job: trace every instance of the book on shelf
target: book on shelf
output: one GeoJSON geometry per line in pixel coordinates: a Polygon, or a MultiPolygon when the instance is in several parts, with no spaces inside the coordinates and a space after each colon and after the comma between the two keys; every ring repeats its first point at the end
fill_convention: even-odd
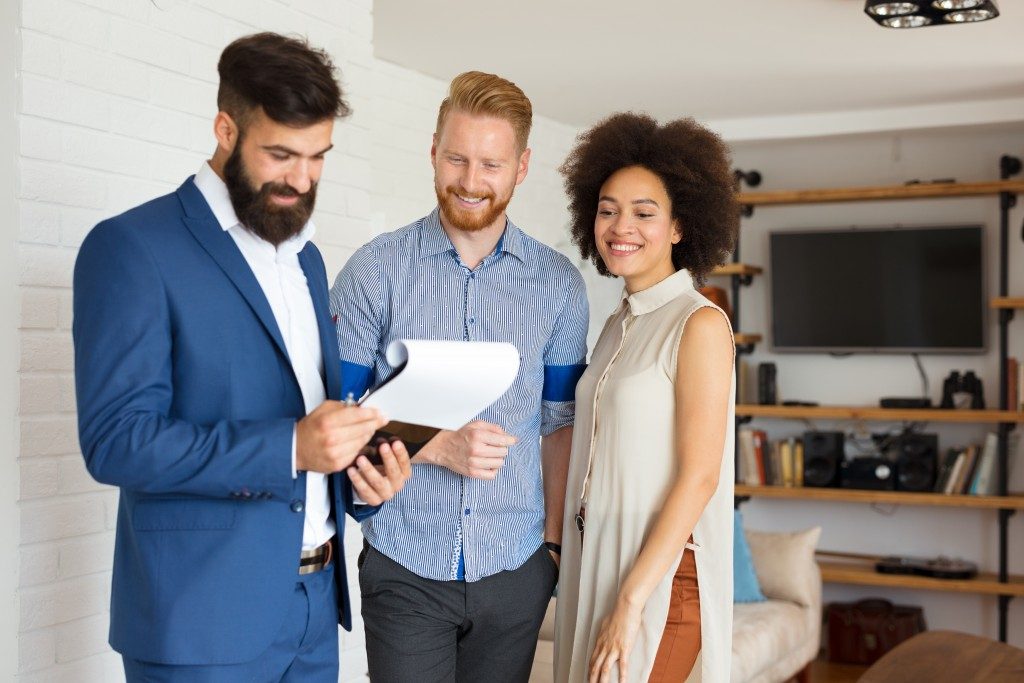
{"type": "Polygon", "coordinates": [[[747,428],[739,429],[738,436],[739,464],[738,481],[743,484],[748,485],[760,485],[760,479],[754,449],[753,430],[747,428]]]}
{"type": "Polygon", "coordinates": [[[798,487],[804,487],[804,445],[802,439],[796,439],[794,446],[794,471],[795,485],[798,487]]]}
{"type": "Polygon", "coordinates": [[[959,450],[950,448],[946,450],[946,454],[939,456],[938,471],[934,492],[939,493],[944,493],[955,463],[959,454],[959,450]]]}
{"type": "Polygon", "coordinates": [[[1021,367],[1016,357],[1009,357],[1006,364],[1007,390],[1007,407],[1011,410],[1021,410],[1021,399],[1020,395],[1021,385],[1021,367]]]}
{"type": "Polygon", "coordinates": [[[1017,362],[1017,379],[1016,383],[1017,389],[1017,410],[1024,413],[1024,362],[1017,362]]]}
{"type": "Polygon", "coordinates": [[[755,460],[758,469],[759,481],[760,485],[768,485],[772,480],[772,473],[770,460],[770,456],[768,452],[769,446],[766,433],[762,430],[753,430],[753,436],[755,460]]]}
{"type": "Polygon", "coordinates": [[[979,463],[968,492],[974,495],[993,495],[997,493],[995,468],[997,456],[998,436],[990,431],[986,436],[979,463]]]}
{"type": "Polygon", "coordinates": [[[978,468],[978,461],[981,460],[981,449],[976,445],[969,445],[967,448],[967,461],[964,466],[964,470],[963,475],[960,480],[956,482],[956,487],[953,491],[954,494],[966,494],[971,487],[971,484],[974,480],[974,475],[978,468]]]}
{"type": "Polygon", "coordinates": [[[780,462],[781,476],[781,485],[785,487],[792,487],[794,484],[794,464],[793,460],[794,450],[793,445],[794,439],[788,439],[780,440],[777,444],[778,457],[780,462]]]}
{"type": "Polygon", "coordinates": [[[962,450],[955,451],[955,459],[944,486],[941,493],[952,494],[955,492],[956,484],[960,477],[966,460],[966,452],[962,450]]]}

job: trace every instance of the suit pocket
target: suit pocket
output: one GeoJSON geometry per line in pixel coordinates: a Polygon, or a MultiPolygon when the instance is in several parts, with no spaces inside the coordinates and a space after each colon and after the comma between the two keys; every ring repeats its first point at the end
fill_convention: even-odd
{"type": "Polygon", "coordinates": [[[238,502],[224,500],[196,499],[152,499],[137,501],[132,514],[132,526],[137,531],[192,530],[207,530],[232,529],[235,525],[238,502]]]}

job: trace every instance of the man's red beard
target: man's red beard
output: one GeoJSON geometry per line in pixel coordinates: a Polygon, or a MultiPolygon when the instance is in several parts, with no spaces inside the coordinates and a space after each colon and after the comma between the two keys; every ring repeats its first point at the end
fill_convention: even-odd
{"type": "MultiPolygon", "coordinates": [[[[435,183],[435,191],[440,209],[446,220],[452,227],[467,232],[475,232],[483,229],[494,223],[504,212],[511,199],[511,194],[499,202],[494,194],[482,195],[482,202],[487,202],[490,208],[477,211],[468,211],[459,206],[459,199],[455,196],[458,192],[456,187],[450,186],[442,190],[435,183]]],[[[465,192],[462,196],[468,196],[465,192]]]]}

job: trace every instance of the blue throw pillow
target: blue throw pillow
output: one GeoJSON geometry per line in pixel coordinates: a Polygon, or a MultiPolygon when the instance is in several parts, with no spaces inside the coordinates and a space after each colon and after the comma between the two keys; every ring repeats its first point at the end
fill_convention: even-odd
{"type": "Polygon", "coordinates": [[[760,588],[754,567],[748,543],[743,529],[741,512],[737,509],[734,514],[734,550],[733,554],[734,566],[734,602],[739,603],[759,602],[767,600],[760,588]]]}

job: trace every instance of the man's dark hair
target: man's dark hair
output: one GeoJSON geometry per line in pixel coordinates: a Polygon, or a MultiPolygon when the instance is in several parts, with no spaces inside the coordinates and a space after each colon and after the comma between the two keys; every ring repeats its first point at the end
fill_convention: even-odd
{"type": "Polygon", "coordinates": [[[733,249],[740,218],[727,147],[718,136],[689,118],[672,121],[661,127],[651,116],[634,113],[620,113],[609,117],[578,137],[576,145],[560,168],[569,200],[572,238],[583,258],[592,260],[600,274],[610,275],[598,252],[594,232],[600,189],[609,177],[622,168],[637,166],[647,169],[660,178],[670,199],[672,217],[679,221],[683,239],[672,247],[671,256],[675,269],[687,269],[699,287],[708,273],[727,259],[733,249]]]}
{"type": "Polygon", "coordinates": [[[335,68],[329,55],[324,50],[312,48],[305,40],[268,32],[240,37],[227,46],[222,53],[218,65],[220,80],[217,101],[219,110],[227,112],[243,130],[250,118],[260,107],[272,121],[294,127],[305,127],[331,118],[348,116],[351,110],[343,99],[340,87],[334,76],[335,68]]]}

